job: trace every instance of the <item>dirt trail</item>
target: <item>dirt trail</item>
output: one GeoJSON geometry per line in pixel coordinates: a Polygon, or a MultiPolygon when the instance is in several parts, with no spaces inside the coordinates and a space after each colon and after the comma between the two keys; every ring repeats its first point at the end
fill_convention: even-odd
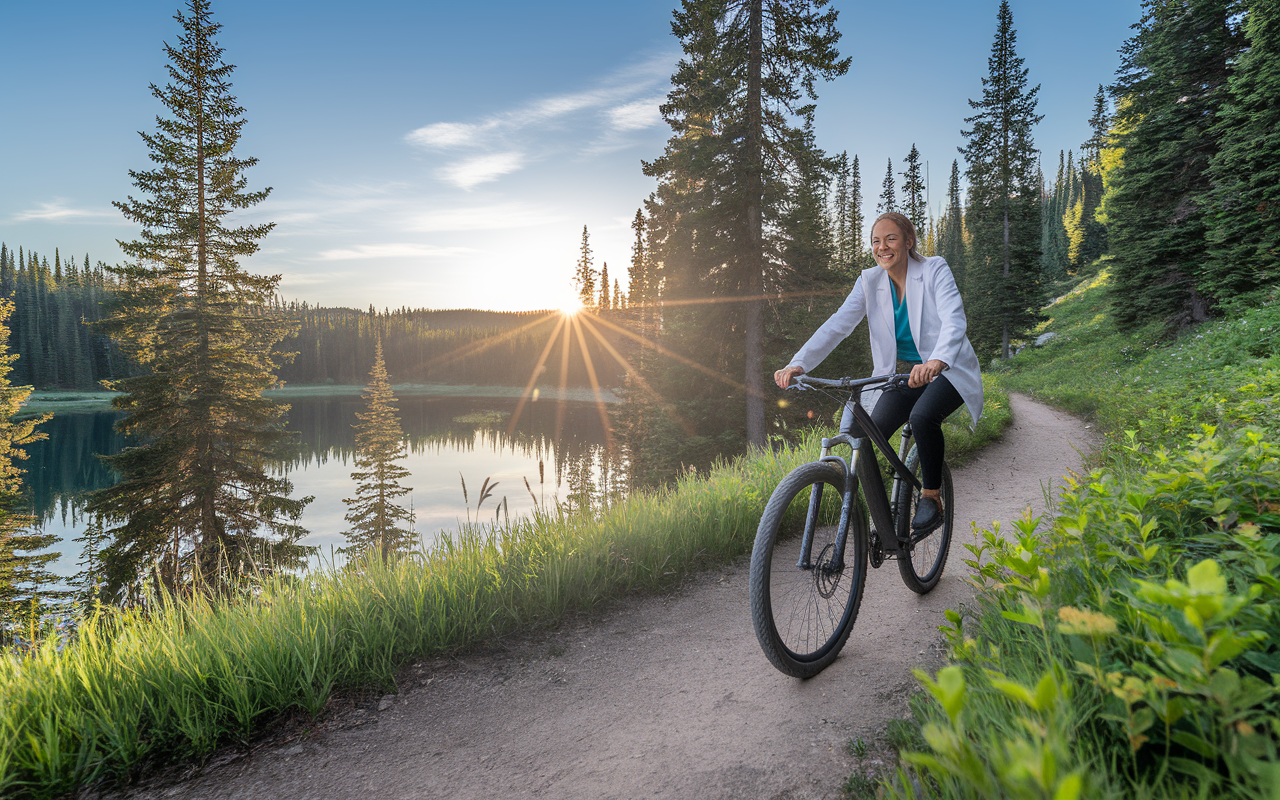
{"type": "Polygon", "coordinates": [[[942,612],[968,599],[962,544],[971,540],[969,521],[1013,520],[1028,506],[1043,511],[1044,497],[1095,443],[1091,430],[1078,420],[1021,396],[1012,397],[1013,423],[1004,437],[955,473],[957,534],[946,573],[935,591],[920,598],[903,585],[893,563],[871,573],[859,619],[841,657],[819,676],[804,683],[778,674],[759,651],[749,616],[746,559],[697,577],[671,596],[642,598],[554,631],[519,637],[459,658],[422,661],[404,671],[399,696],[383,698],[379,708],[353,708],[330,715],[315,733],[277,740],[248,754],[226,753],[188,780],[139,788],[126,795],[135,798],[459,798],[767,798],[778,800],[837,797],[843,780],[858,764],[844,748],[849,738],[878,739],[889,719],[907,715],[906,701],[916,685],[910,668],[939,664],[942,612]]]}

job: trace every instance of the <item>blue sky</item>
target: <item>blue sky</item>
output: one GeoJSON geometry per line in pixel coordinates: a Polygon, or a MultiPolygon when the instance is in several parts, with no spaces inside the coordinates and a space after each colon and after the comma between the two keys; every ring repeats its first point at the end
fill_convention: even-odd
{"type": "MultiPolygon", "coordinates": [[[[669,26],[675,0],[616,2],[302,2],[279,0],[214,0],[213,8],[247,122],[239,153],[261,159],[248,175],[251,188],[273,187],[272,196],[247,216],[278,223],[248,268],[283,275],[282,295],[323,305],[522,309],[556,307],[567,293],[583,225],[589,228],[597,262],[609,262],[611,277],[625,277],[631,239],[630,220],[655,183],[641,173],[640,162],[660,154],[670,131],[656,112],[680,52],[669,26]]],[[[176,0],[3,3],[0,27],[8,33],[0,51],[0,240],[51,256],[54,250],[113,263],[121,258],[115,239],[133,239],[137,231],[110,204],[134,192],[127,171],[149,165],[138,130],[152,130],[160,106],[146,87],[166,80],[162,42],[177,40],[176,0]]],[[[999,0],[836,2],[843,37],[838,49],[854,59],[848,75],[820,86],[816,127],[819,146],[860,156],[866,212],[870,214],[890,157],[897,171],[913,142],[929,164],[932,206],[940,206],[970,98],[979,98],[999,0]]],[[[1018,49],[1041,91],[1036,139],[1048,173],[1056,170],[1058,152],[1086,140],[1094,91],[1113,79],[1119,48],[1140,16],[1139,0],[1082,0],[1073,4],[1013,0],[1018,49]]]]}

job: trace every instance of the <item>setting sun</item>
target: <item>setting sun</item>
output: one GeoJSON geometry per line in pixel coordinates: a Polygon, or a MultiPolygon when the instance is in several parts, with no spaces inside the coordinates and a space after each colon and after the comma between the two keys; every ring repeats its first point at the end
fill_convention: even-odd
{"type": "Polygon", "coordinates": [[[559,309],[562,315],[567,316],[573,316],[583,309],[583,304],[579,296],[576,294],[568,295],[562,300],[559,309]]]}

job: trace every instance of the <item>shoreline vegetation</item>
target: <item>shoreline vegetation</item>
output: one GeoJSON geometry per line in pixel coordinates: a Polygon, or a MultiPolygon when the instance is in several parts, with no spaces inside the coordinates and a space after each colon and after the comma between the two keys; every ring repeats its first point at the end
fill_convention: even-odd
{"type": "MultiPolygon", "coordinates": [[[[41,391],[33,391],[29,399],[23,406],[19,416],[46,413],[72,413],[111,410],[111,401],[119,393],[107,391],[41,391]]],[[[510,399],[518,399],[525,393],[524,387],[463,384],[407,384],[392,384],[392,389],[397,397],[410,396],[510,399]]],[[[359,397],[366,387],[362,384],[317,384],[299,385],[289,384],[282,388],[267,390],[263,395],[269,398],[286,402],[293,398],[338,397],[359,397]]],[[[621,397],[609,389],[600,389],[599,396],[589,388],[561,388],[552,386],[536,386],[533,402],[561,400],[576,402],[600,402],[614,404],[625,402],[621,397]]]]}
{"type": "MultiPolygon", "coordinates": [[[[466,525],[431,548],[385,563],[375,557],[355,567],[266,580],[249,598],[153,599],[144,609],[96,608],[67,639],[52,633],[27,653],[0,656],[0,795],[55,797],[96,782],[125,782],[172,760],[200,758],[226,742],[246,741],[281,715],[295,709],[318,715],[333,692],[392,686],[398,666],[413,657],[457,650],[516,629],[554,626],[568,611],[593,608],[635,592],[653,590],[713,564],[741,556],[750,549],[761,510],[776,483],[792,468],[816,456],[821,431],[811,430],[800,445],[719,463],[706,474],[685,473],[668,489],[638,492],[591,517],[542,506],[533,516],[498,525],[466,525]]],[[[1006,395],[991,387],[985,416],[976,430],[948,422],[944,427],[954,458],[962,459],[998,436],[1010,420],[1006,395]]]]}
{"type": "MultiPolygon", "coordinates": [[[[1160,323],[1121,333],[1108,315],[1114,292],[1108,257],[1059,287],[1037,333],[1056,333],[1040,347],[1030,347],[1005,364],[996,377],[998,385],[1093,419],[1106,439],[1084,474],[1060,493],[1054,519],[1006,521],[965,546],[978,590],[973,606],[948,613],[949,663],[935,674],[916,673],[926,691],[913,699],[914,722],[889,732],[904,766],[880,777],[877,798],[911,798],[963,798],[1275,798],[1280,781],[1280,400],[1280,303],[1275,301],[1185,330],[1171,341],[1160,323]]],[[[846,786],[875,786],[878,776],[854,772],[846,786]]]]}

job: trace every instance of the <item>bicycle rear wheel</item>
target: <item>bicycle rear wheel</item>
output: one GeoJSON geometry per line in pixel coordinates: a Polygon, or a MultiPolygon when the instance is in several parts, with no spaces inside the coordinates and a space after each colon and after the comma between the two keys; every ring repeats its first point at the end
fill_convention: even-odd
{"type": "MultiPolygon", "coordinates": [[[[953,486],[949,467],[944,463],[942,469],[941,496],[943,507],[943,524],[923,537],[910,529],[921,492],[903,484],[898,503],[896,523],[899,543],[910,542],[898,556],[898,563],[902,579],[909,588],[920,594],[930,592],[939,582],[948,558],[954,518],[953,486]]],[[[917,448],[913,445],[905,463],[909,470],[919,479],[920,468],[917,448]]]]}
{"type": "Polygon", "coordinates": [[[863,500],[855,494],[842,564],[834,561],[843,489],[841,469],[831,463],[815,462],[800,466],[781,481],[768,501],[760,522],[752,555],[750,573],[750,598],[755,633],[767,658],[780,672],[803,679],[817,674],[834,660],[850,634],[862,597],[867,568],[867,517],[863,500]],[[806,526],[813,532],[808,566],[799,566],[806,526]]]}

